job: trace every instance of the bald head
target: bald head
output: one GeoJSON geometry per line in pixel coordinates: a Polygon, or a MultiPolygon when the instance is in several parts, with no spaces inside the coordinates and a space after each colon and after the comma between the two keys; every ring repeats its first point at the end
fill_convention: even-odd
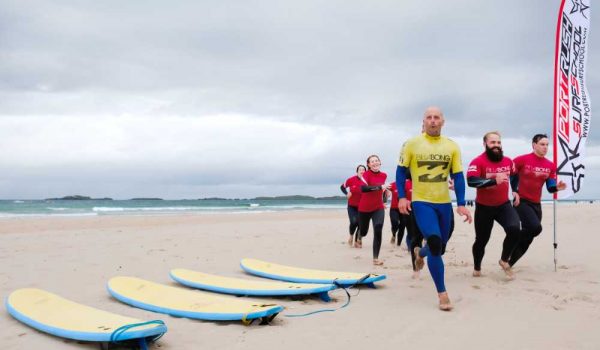
{"type": "Polygon", "coordinates": [[[438,136],[441,134],[441,130],[444,124],[444,118],[442,110],[438,107],[430,106],[425,111],[423,115],[423,130],[427,135],[432,136],[438,136]]]}

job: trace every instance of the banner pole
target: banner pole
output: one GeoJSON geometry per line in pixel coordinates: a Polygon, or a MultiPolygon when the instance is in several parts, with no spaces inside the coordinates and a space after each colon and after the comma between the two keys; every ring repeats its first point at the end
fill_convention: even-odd
{"type": "Polygon", "coordinates": [[[553,200],[553,219],[554,225],[553,223],[554,235],[554,240],[553,244],[554,250],[554,271],[557,272],[557,235],[556,214],[556,205],[557,201],[555,197],[553,200]]]}

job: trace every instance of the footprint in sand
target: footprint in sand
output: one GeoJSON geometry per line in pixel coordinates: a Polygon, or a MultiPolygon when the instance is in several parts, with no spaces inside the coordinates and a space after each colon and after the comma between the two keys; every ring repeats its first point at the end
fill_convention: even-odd
{"type": "Polygon", "coordinates": [[[481,287],[477,285],[472,285],[473,290],[474,289],[478,289],[477,290],[481,289],[481,287]]]}

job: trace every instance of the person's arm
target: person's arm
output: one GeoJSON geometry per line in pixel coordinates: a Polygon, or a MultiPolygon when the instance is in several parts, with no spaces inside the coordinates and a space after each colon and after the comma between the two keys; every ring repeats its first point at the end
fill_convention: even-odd
{"type": "Polygon", "coordinates": [[[454,182],[455,192],[457,200],[457,205],[460,206],[465,206],[466,202],[465,201],[465,182],[463,172],[461,171],[462,172],[455,173],[451,175],[454,182]]]}
{"type": "Polygon", "coordinates": [[[515,174],[510,176],[510,183],[512,191],[513,192],[518,192],[519,182],[519,175],[517,174],[515,174]]]}
{"type": "Polygon", "coordinates": [[[552,178],[548,178],[545,182],[548,192],[553,193],[557,192],[558,190],[556,180],[552,178]]]}
{"type": "Polygon", "coordinates": [[[465,217],[464,222],[472,223],[472,217],[470,211],[465,207],[466,203],[465,198],[465,183],[464,176],[462,172],[452,174],[452,178],[454,181],[455,192],[457,200],[457,208],[456,210],[459,215],[465,217]]]}
{"type": "Polygon", "coordinates": [[[405,188],[407,169],[406,167],[398,165],[396,171],[396,185],[398,193],[398,198],[406,198],[406,193],[405,188]]]}
{"type": "Polygon", "coordinates": [[[382,190],[384,189],[384,187],[383,185],[373,186],[368,185],[365,185],[361,186],[361,192],[370,192],[382,190]]]}
{"type": "Polygon", "coordinates": [[[340,186],[340,190],[346,195],[348,194],[348,192],[345,186],[345,184],[343,184],[340,186]]]}
{"type": "Polygon", "coordinates": [[[474,176],[470,176],[469,178],[468,176],[467,182],[469,187],[479,188],[483,188],[492,186],[497,185],[495,178],[483,178],[474,176]]]}

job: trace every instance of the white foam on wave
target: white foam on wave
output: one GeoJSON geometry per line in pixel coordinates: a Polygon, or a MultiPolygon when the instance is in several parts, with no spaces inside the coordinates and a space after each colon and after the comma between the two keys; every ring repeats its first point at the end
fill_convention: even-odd
{"type": "Polygon", "coordinates": [[[212,207],[127,207],[129,208],[121,207],[94,207],[91,209],[95,212],[117,212],[132,211],[136,212],[143,211],[159,212],[180,211],[206,211],[229,210],[238,210],[246,208],[244,207],[238,207],[226,206],[218,207],[214,206],[212,207]]]}
{"type": "Polygon", "coordinates": [[[20,200],[16,200],[12,202],[18,204],[25,203],[24,201],[20,200]]]}
{"type": "Polygon", "coordinates": [[[93,216],[97,216],[97,213],[64,213],[58,214],[50,213],[52,214],[32,213],[27,214],[21,213],[0,213],[0,218],[19,218],[28,217],[26,218],[33,217],[72,217],[93,216]]]}

